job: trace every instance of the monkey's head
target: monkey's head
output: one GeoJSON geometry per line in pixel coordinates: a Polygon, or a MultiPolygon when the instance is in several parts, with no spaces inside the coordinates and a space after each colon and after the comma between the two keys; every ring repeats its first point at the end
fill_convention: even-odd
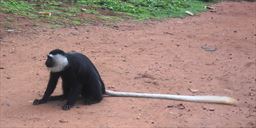
{"type": "Polygon", "coordinates": [[[45,63],[46,67],[52,72],[60,72],[64,70],[64,69],[68,64],[68,58],[67,60],[66,54],[65,52],[59,49],[54,49],[56,50],[52,50],[47,56],[47,59],[45,63]]]}

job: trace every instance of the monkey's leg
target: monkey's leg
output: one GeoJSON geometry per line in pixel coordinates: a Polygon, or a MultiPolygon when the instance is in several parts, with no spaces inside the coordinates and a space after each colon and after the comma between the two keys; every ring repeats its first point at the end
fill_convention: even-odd
{"type": "Polygon", "coordinates": [[[69,93],[67,99],[67,103],[61,108],[64,110],[69,110],[72,106],[73,108],[73,106],[81,93],[81,85],[79,84],[73,84],[73,86],[69,93]]]}
{"type": "Polygon", "coordinates": [[[62,87],[63,95],[65,99],[67,98],[70,92],[71,88],[70,88],[68,83],[64,81],[62,83],[62,87]]]}
{"type": "Polygon", "coordinates": [[[97,103],[101,101],[102,100],[102,96],[103,92],[102,85],[98,84],[100,82],[95,81],[91,81],[90,86],[91,84],[91,86],[87,88],[82,90],[82,95],[84,99],[84,103],[87,105],[89,105],[97,103]]]}

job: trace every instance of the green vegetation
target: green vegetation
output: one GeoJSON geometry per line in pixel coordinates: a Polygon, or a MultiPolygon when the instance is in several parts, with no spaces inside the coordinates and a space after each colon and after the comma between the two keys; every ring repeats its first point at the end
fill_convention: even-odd
{"type": "Polygon", "coordinates": [[[125,2],[124,2],[120,0],[82,0],[78,3],[85,5],[91,6],[95,6],[100,8],[104,8],[117,12],[123,12],[138,19],[143,19],[141,20],[148,19],[152,19],[157,18],[157,19],[161,18],[170,17],[179,17],[184,16],[186,10],[188,10],[192,12],[197,12],[202,11],[204,10],[204,6],[205,4],[199,0],[125,0],[125,2]]]}
{"type": "Polygon", "coordinates": [[[12,13],[24,16],[28,16],[33,14],[29,11],[33,10],[33,6],[27,3],[28,2],[18,1],[2,1],[4,0],[0,1],[0,11],[2,11],[6,13],[12,13]]]}
{"type": "Polygon", "coordinates": [[[195,13],[206,10],[204,9],[205,4],[204,0],[79,0],[75,3],[67,3],[68,0],[29,0],[32,2],[28,2],[28,0],[0,0],[0,12],[14,14],[24,16],[29,18],[51,23],[61,25],[79,25],[84,24],[88,22],[101,21],[107,21],[105,20],[115,21],[121,19],[129,18],[141,20],[152,19],[159,19],[169,17],[182,17],[186,15],[185,11],[189,11],[195,13]]]}

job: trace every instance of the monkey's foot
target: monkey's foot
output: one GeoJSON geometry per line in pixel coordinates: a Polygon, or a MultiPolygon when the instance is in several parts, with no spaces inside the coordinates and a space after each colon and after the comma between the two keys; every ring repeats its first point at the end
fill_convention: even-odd
{"type": "Polygon", "coordinates": [[[66,104],[61,108],[64,110],[69,110],[74,106],[72,105],[66,104]]]}

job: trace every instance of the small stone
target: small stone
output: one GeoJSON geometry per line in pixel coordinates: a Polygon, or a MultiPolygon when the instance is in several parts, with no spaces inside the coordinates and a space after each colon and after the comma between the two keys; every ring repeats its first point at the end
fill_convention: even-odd
{"type": "Polygon", "coordinates": [[[68,121],[66,120],[62,120],[62,119],[58,121],[61,123],[68,123],[68,121]]]}
{"type": "Polygon", "coordinates": [[[249,95],[250,96],[254,96],[254,94],[250,92],[249,95]]]}
{"type": "Polygon", "coordinates": [[[206,45],[202,45],[201,48],[208,52],[213,52],[217,50],[216,46],[212,46],[205,44],[206,45]]]}
{"type": "Polygon", "coordinates": [[[15,30],[13,29],[8,29],[5,31],[10,32],[15,32],[15,30]]]}
{"type": "Polygon", "coordinates": [[[173,108],[175,106],[173,105],[168,105],[167,108],[173,108]]]}
{"type": "Polygon", "coordinates": [[[215,109],[214,108],[210,108],[207,110],[211,111],[215,111],[215,109]]]}
{"type": "Polygon", "coordinates": [[[177,108],[183,110],[181,109],[185,109],[185,106],[183,104],[179,104],[176,106],[177,108]]]}
{"type": "Polygon", "coordinates": [[[206,6],[205,8],[211,10],[215,10],[215,8],[210,6],[206,6]]]}

